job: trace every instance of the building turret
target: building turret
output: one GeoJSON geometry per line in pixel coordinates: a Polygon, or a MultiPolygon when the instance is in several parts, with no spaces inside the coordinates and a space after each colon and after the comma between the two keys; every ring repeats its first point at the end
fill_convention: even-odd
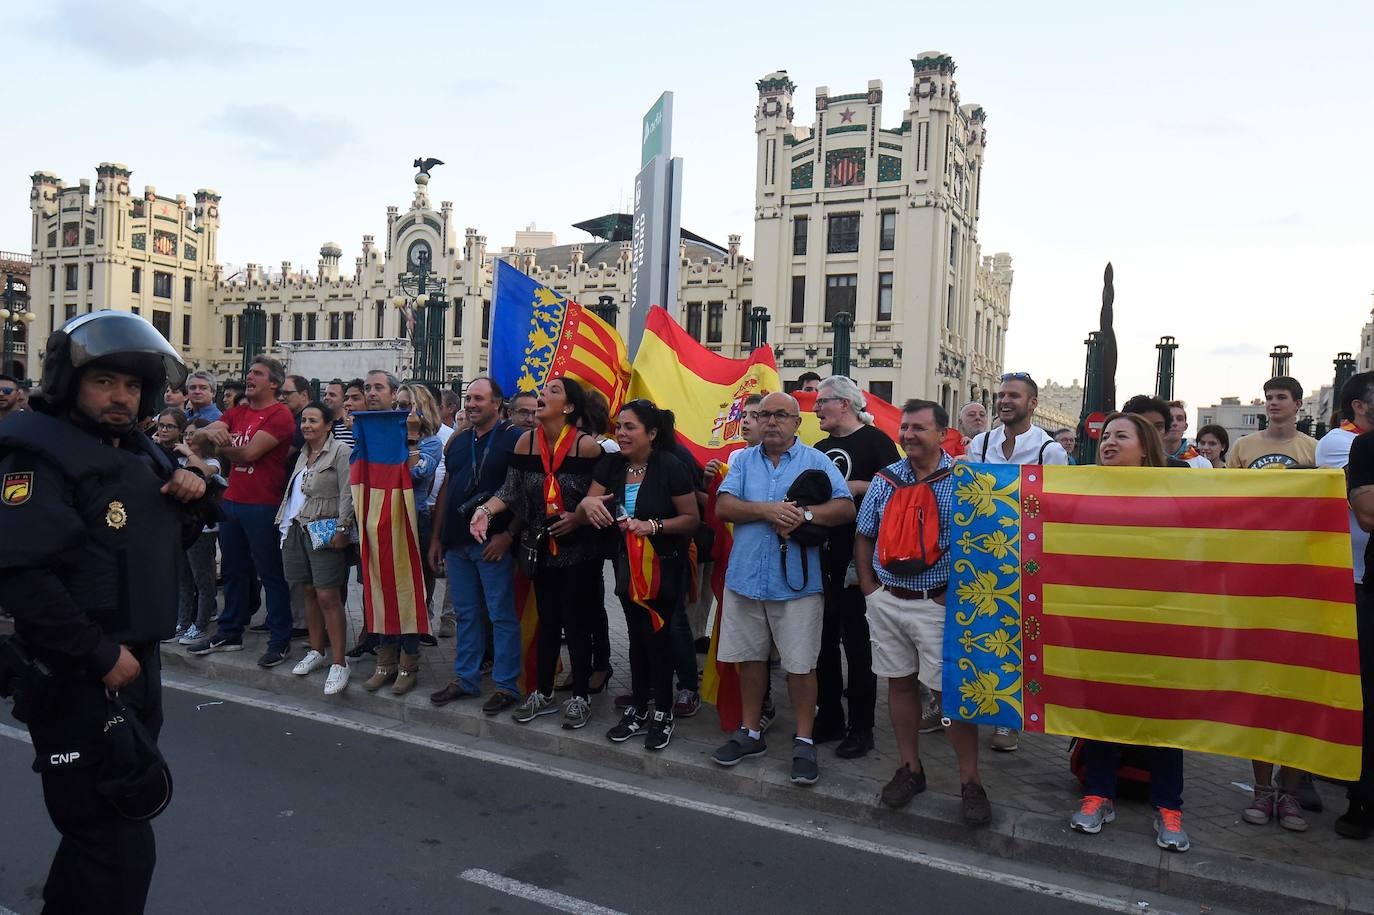
{"type": "Polygon", "coordinates": [[[337,282],[339,278],[339,262],[342,255],[342,248],[335,242],[326,242],[320,249],[320,257],[317,275],[319,284],[337,282]]]}
{"type": "Polygon", "coordinates": [[[97,242],[121,251],[128,246],[128,232],[120,230],[121,221],[126,218],[129,204],[129,179],[132,171],[120,163],[101,162],[97,167],[96,200],[97,230],[97,242]]]}

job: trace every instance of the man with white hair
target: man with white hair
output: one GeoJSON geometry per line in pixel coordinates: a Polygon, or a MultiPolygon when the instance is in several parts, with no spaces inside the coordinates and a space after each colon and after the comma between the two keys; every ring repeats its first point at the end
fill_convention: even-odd
{"type": "MultiPolygon", "coordinates": [[[[817,743],[839,739],[835,754],[842,758],[860,758],[872,749],[877,683],[872,667],[872,653],[864,599],[852,567],[856,526],[851,523],[831,528],[828,553],[824,554],[824,613],[820,652],[817,662],[817,713],[813,737],[817,743]],[[846,684],[839,654],[842,641],[848,669],[848,717],[847,726],[843,701],[846,684]]],[[[895,443],[873,424],[873,416],[865,411],[866,397],[857,384],[846,376],[831,376],[821,381],[814,406],[821,430],[828,435],[814,446],[833,461],[856,503],[861,504],[873,475],[902,457],[895,443]]]]}
{"type": "Polygon", "coordinates": [[[971,401],[963,406],[958,413],[957,427],[962,439],[962,444],[966,447],[975,436],[988,430],[989,426],[988,411],[982,403],[977,401],[971,401]]]}

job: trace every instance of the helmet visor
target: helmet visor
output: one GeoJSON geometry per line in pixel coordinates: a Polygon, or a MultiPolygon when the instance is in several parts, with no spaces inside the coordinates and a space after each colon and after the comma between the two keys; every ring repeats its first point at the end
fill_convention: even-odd
{"type": "Polygon", "coordinates": [[[62,329],[68,334],[70,362],[76,370],[96,360],[128,355],[153,356],[161,367],[165,383],[178,387],[183,384],[187,375],[187,368],[179,355],[171,345],[149,322],[138,316],[121,312],[99,311],[78,317],[67,323],[62,329]]]}

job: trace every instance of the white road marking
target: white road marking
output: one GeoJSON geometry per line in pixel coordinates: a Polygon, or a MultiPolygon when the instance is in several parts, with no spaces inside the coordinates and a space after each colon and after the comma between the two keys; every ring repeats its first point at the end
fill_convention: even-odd
{"type": "MultiPolygon", "coordinates": [[[[32,745],[31,738],[27,730],[17,728],[4,724],[0,724],[0,735],[32,745]]],[[[6,910],[0,910],[0,915],[7,915],[6,910]]]]}
{"type": "Polygon", "coordinates": [[[1101,909],[1138,915],[1143,908],[1137,903],[935,856],[928,853],[900,848],[865,839],[823,831],[760,814],[656,791],[646,793],[642,788],[587,774],[403,731],[399,727],[385,728],[259,696],[247,696],[164,674],[165,685],[251,707],[294,716],[379,737],[396,740],[469,759],[508,767],[620,794],[844,847],[858,852],[879,855],[960,876],[1101,909]]]}
{"type": "Polygon", "coordinates": [[[534,902],[554,910],[579,915],[624,915],[624,913],[507,877],[482,869],[473,868],[463,871],[460,875],[461,879],[503,893],[534,902]]]}

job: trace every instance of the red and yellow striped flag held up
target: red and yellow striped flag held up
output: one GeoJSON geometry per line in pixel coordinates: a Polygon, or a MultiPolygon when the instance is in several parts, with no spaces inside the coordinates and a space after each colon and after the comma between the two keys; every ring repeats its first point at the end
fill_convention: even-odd
{"type": "Polygon", "coordinates": [[[661,563],[649,538],[626,531],[625,535],[629,572],[629,595],[632,601],[648,612],[655,632],[661,630],[665,621],[649,602],[658,597],[661,583],[661,563]]]}
{"type": "Polygon", "coordinates": [[[1055,467],[957,464],[949,615],[946,624],[944,706],[951,718],[1131,744],[1168,746],[1273,762],[1345,780],[1359,777],[1363,706],[1355,625],[1348,518],[1342,474],[1331,471],[1268,472],[1241,470],[1189,473],[1167,468],[1055,467]]]}

